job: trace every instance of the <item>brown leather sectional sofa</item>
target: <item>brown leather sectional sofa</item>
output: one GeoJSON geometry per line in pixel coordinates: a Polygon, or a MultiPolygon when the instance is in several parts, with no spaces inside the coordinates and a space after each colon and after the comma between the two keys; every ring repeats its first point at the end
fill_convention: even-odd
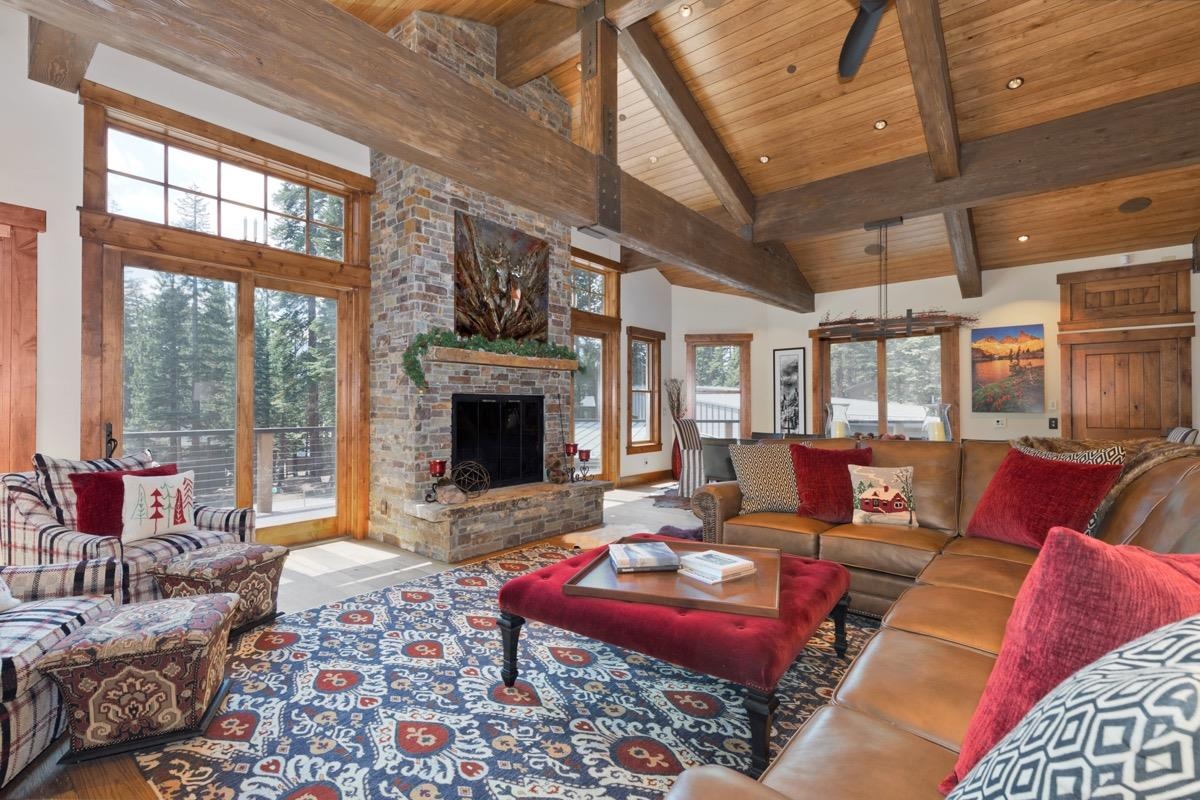
{"type": "MultiPolygon", "coordinates": [[[[705,766],[684,772],[668,799],[801,798],[808,800],[938,800],[937,785],[950,771],[999,649],[1013,600],[1037,552],[995,541],[954,536],[968,522],[981,494],[1010,446],[1005,442],[946,443],[875,441],[873,464],[916,467],[917,519],[927,526],[906,534],[890,526],[836,526],[786,519],[787,515],[736,515],[740,497],[735,484],[713,484],[700,491],[693,505],[709,532],[726,542],[777,546],[788,552],[842,561],[852,572],[851,592],[861,596],[853,607],[883,615],[882,626],[841,682],[830,703],[816,712],[784,748],[757,782],[723,767],[705,766]]],[[[1200,456],[1166,461],[1138,477],[1118,498],[1099,531],[1100,538],[1115,544],[1133,544],[1161,552],[1200,552],[1200,456]]],[[[820,444],[845,448],[848,440],[820,444]]]]}

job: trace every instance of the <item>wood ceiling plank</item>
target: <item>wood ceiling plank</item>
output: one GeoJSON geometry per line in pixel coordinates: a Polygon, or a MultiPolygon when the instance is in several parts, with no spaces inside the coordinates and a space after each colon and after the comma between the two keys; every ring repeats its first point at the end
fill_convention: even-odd
{"type": "Polygon", "coordinates": [[[742,225],[752,225],[754,217],[755,198],[724,146],[680,76],[648,23],[643,20],[621,31],[619,42],[622,59],[654,104],[727,211],[742,225]]]}
{"type": "Polygon", "coordinates": [[[32,80],[73,93],[77,92],[89,66],[97,45],[96,41],[45,23],[31,15],[28,20],[28,77],[32,80]]]}
{"type": "Polygon", "coordinates": [[[960,174],[959,153],[960,146],[947,58],[943,36],[938,0],[898,0],[896,5],[928,151],[935,178],[939,180],[956,177],[960,174]]]}
{"type": "Polygon", "coordinates": [[[978,248],[970,209],[955,209],[944,213],[947,233],[962,297],[971,298],[982,296],[982,279],[978,248]]]}
{"type": "Polygon", "coordinates": [[[535,0],[329,0],[336,6],[385,33],[391,30],[416,10],[460,18],[495,26],[512,16],[535,4],[535,0]]]}
{"type": "Polygon", "coordinates": [[[963,174],[959,178],[935,182],[926,159],[912,157],[760,197],[756,236],[764,240],[782,239],[854,227],[871,220],[899,216],[920,216],[1012,198],[1042,193],[1200,162],[1200,86],[1190,86],[963,144],[962,151],[963,174]]]}

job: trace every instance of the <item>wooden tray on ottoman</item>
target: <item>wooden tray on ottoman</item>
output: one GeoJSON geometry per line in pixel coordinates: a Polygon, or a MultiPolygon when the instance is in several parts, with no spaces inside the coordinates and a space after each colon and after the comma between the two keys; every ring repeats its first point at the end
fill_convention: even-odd
{"type": "MultiPolygon", "coordinates": [[[[712,585],[681,575],[674,571],[617,573],[606,554],[596,559],[563,584],[563,594],[629,601],[767,617],[779,617],[780,553],[778,549],[681,541],[667,543],[672,550],[680,554],[715,550],[755,561],[756,570],[753,574],[712,585]]],[[[646,541],[638,537],[621,538],[618,543],[646,541]]]]}

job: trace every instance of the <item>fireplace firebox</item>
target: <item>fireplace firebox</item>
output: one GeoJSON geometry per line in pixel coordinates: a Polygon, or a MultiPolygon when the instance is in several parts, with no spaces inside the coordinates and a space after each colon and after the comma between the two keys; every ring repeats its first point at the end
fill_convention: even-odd
{"type": "Polygon", "coordinates": [[[544,396],[533,395],[454,394],[452,400],[451,437],[452,441],[451,464],[475,460],[487,469],[491,477],[491,487],[502,487],[543,481],[544,417],[544,396]]]}

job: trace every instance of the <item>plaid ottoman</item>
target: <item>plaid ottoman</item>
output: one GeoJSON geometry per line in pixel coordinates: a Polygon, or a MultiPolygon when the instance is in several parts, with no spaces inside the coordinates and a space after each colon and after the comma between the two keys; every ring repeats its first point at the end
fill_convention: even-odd
{"type": "Polygon", "coordinates": [[[289,552],[286,547],[263,544],[223,543],[182,554],[151,568],[163,597],[181,597],[220,592],[238,593],[240,600],[232,623],[234,633],[275,618],[280,578],[285,558],[289,552]]]}
{"type": "Polygon", "coordinates": [[[56,681],[68,710],[70,749],[60,764],[142,748],[196,735],[204,730],[228,683],[223,679],[230,626],[238,597],[225,593],[125,605],[72,634],[50,648],[35,666],[56,681]]]}

